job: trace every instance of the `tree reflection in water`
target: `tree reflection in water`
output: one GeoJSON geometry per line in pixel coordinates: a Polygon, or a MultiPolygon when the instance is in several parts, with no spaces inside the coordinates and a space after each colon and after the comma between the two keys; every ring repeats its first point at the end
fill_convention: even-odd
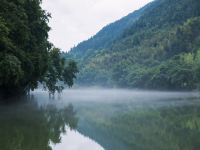
{"type": "Polygon", "coordinates": [[[62,108],[58,108],[54,105],[38,106],[37,102],[31,99],[15,104],[4,105],[0,105],[0,149],[5,150],[51,150],[51,147],[49,145],[50,141],[55,144],[61,142],[61,134],[66,133],[66,125],[68,127],[67,129],[74,129],[77,127],[78,119],[76,118],[76,114],[72,105],[68,105],[67,107],[62,108]]]}

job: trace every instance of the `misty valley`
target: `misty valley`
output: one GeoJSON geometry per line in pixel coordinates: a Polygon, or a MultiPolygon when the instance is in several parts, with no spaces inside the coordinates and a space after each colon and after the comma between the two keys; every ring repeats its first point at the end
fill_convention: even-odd
{"type": "Polygon", "coordinates": [[[200,0],[0,0],[0,150],[200,150],[200,0]]]}

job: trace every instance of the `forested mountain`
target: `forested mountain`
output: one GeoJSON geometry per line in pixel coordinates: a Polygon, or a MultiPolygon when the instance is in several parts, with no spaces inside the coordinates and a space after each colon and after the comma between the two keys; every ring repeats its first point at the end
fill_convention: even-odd
{"type": "Polygon", "coordinates": [[[112,43],[115,40],[120,37],[124,30],[134,23],[141,15],[144,11],[145,10],[149,8],[150,4],[148,4],[148,5],[140,9],[115,22],[108,25],[101,30],[94,36],[87,40],[82,42],[75,47],[71,49],[72,53],[73,53],[72,55],[76,58],[78,58],[89,55],[97,50],[110,47],[112,43]]]}
{"type": "Polygon", "coordinates": [[[128,16],[129,19],[124,18],[106,27],[95,36],[89,40],[82,43],[70,51],[66,56],[69,58],[76,58],[79,64],[80,72],[78,77],[77,84],[82,85],[96,85],[109,86],[126,87],[170,89],[196,89],[200,87],[200,8],[200,0],[155,0],[154,2],[128,16]],[[118,24],[125,26],[120,28],[119,34],[111,34],[116,33],[114,27],[118,24]],[[100,33],[104,33],[103,37],[100,33]]]}

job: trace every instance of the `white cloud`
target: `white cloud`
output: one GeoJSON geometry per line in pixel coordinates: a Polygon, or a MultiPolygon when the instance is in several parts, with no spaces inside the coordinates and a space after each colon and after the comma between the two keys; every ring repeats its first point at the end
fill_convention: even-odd
{"type": "Polygon", "coordinates": [[[58,47],[65,51],[69,50],[72,47],[82,41],[87,39],[91,36],[98,32],[101,28],[110,23],[140,8],[152,0],[43,0],[42,7],[46,10],[51,13],[52,17],[50,21],[50,25],[52,29],[49,34],[50,41],[57,47],[58,47]]]}

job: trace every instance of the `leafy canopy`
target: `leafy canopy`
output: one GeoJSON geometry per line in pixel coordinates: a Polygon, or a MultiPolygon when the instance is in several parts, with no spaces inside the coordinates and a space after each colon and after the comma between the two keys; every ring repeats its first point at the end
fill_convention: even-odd
{"type": "Polygon", "coordinates": [[[50,14],[43,10],[40,5],[42,1],[40,0],[1,0],[0,11],[0,89],[1,93],[19,93],[26,92],[30,90],[37,88],[39,82],[43,84],[52,94],[57,90],[60,90],[61,86],[58,89],[57,82],[62,80],[70,86],[72,86],[75,75],[78,71],[75,63],[70,61],[69,65],[65,65],[65,60],[61,58],[60,54],[60,50],[55,48],[48,40],[48,31],[51,29],[48,25],[50,14]]]}

